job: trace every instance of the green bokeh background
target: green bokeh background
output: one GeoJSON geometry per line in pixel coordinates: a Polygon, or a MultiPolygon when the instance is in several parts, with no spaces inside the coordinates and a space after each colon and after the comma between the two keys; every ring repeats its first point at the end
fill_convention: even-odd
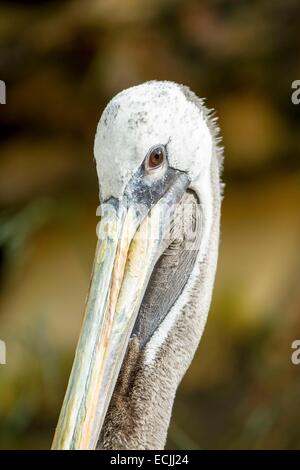
{"type": "Polygon", "coordinates": [[[168,439],[168,449],[223,448],[300,448],[300,368],[291,363],[291,343],[300,337],[300,292],[299,288],[300,202],[300,107],[291,103],[291,82],[300,78],[300,4],[298,0],[249,1],[217,0],[75,0],[67,1],[1,1],[0,6],[0,78],[7,83],[7,105],[0,105],[0,338],[7,344],[7,365],[0,365],[0,449],[49,448],[63,397],[79,331],[96,240],[98,190],[93,154],[93,141],[97,122],[107,101],[120,89],[152,79],[169,79],[186,84],[215,108],[220,121],[225,149],[225,197],[223,205],[220,255],[214,297],[206,331],[196,356],[178,391],[168,439]]]}

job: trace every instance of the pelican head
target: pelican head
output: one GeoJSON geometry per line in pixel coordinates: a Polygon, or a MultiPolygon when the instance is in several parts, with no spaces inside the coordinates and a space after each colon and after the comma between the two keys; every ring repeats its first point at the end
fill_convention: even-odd
{"type": "Polygon", "coordinates": [[[172,82],[153,81],[125,90],[114,97],[104,111],[98,125],[94,148],[100,191],[101,220],[97,228],[98,239],[92,277],[83,323],[70,378],[53,443],[53,449],[85,449],[106,448],[131,449],[160,448],[164,446],[173,403],[177,387],[191,361],[204,328],[210,303],[217,259],[219,234],[221,151],[218,146],[217,127],[202,101],[187,88],[172,82]]]}

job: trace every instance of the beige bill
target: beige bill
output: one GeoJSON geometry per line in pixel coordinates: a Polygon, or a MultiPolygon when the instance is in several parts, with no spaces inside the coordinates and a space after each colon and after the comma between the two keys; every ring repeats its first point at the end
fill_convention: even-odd
{"type": "Polygon", "coordinates": [[[122,205],[116,206],[108,204],[102,217],[92,276],[81,333],[66,393],[51,449],[95,449],[99,435],[124,357],[128,343],[150,275],[162,249],[168,209],[168,204],[159,203],[149,212],[132,207],[126,210],[122,205]]]}

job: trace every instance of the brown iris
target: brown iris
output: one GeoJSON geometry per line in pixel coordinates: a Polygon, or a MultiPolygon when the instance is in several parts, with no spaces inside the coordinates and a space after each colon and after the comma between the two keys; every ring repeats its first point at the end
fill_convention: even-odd
{"type": "Polygon", "coordinates": [[[154,169],[160,167],[164,161],[164,160],[166,156],[166,151],[163,145],[154,148],[150,150],[147,160],[147,167],[150,169],[154,169]]]}

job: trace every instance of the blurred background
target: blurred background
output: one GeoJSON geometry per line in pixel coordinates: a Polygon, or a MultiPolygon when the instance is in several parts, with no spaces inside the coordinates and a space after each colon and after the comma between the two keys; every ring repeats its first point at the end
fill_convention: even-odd
{"type": "Polygon", "coordinates": [[[300,337],[300,213],[300,108],[291,103],[291,82],[300,78],[299,0],[248,1],[220,0],[118,0],[26,1],[9,0],[0,2],[0,79],[7,83],[7,104],[0,106],[0,338],[7,344],[7,366],[0,365],[0,449],[49,448],[63,397],[79,332],[96,240],[98,190],[93,154],[93,141],[97,123],[107,101],[120,90],[150,79],[169,79],[189,85],[199,96],[207,98],[207,107],[215,108],[220,121],[225,149],[225,194],[222,217],[222,239],[214,299],[205,333],[194,361],[178,390],[168,441],[168,449],[300,448],[300,368],[291,363],[291,343],[300,337]]]}

